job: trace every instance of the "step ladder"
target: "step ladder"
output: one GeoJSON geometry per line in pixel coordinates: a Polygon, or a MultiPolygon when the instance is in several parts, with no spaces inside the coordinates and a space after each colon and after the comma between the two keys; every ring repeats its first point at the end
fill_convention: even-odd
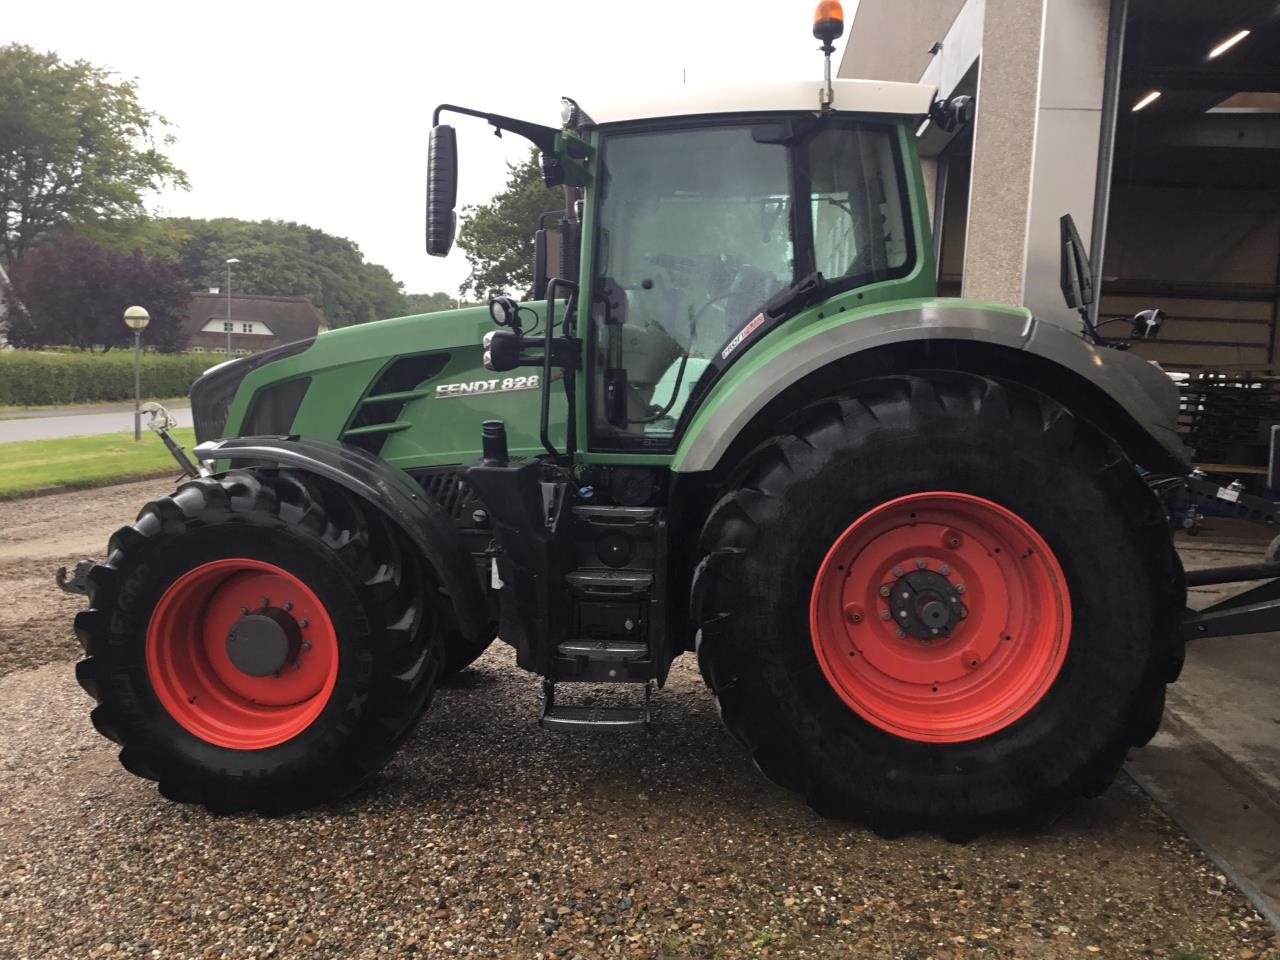
{"type": "Polygon", "coordinates": [[[539,723],[542,727],[565,732],[618,732],[650,729],[653,681],[630,685],[643,687],[643,701],[641,706],[606,705],[573,703],[568,704],[556,702],[556,682],[544,679],[542,701],[539,723]]]}

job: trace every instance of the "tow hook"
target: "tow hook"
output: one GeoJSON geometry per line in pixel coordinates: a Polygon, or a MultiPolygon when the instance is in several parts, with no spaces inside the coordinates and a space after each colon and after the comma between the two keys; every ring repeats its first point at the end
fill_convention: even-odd
{"type": "Polygon", "coordinates": [[[76,564],[73,574],[68,578],[66,566],[57,568],[55,579],[58,587],[65,592],[78,595],[87,596],[88,592],[87,576],[94,566],[96,561],[85,559],[76,564]]]}

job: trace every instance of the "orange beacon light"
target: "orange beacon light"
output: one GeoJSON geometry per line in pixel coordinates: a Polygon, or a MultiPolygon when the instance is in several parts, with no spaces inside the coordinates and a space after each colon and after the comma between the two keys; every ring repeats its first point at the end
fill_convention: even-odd
{"type": "Polygon", "coordinates": [[[833,42],[843,35],[844,23],[842,6],[839,0],[821,0],[815,9],[813,32],[814,37],[823,42],[823,51],[829,54],[834,51],[833,42]]]}

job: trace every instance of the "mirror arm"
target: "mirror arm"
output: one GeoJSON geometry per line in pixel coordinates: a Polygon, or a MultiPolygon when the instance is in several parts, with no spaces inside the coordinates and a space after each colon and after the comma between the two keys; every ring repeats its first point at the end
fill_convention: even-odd
{"type": "Polygon", "coordinates": [[[432,120],[433,127],[439,125],[441,112],[447,111],[482,119],[491,124],[499,135],[504,131],[512,132],[529,140],[544,153],[554,153],[558,131],[550,127],[497,114],[490,113],[450,104],[440,104],[434,110],[432,120]]]}

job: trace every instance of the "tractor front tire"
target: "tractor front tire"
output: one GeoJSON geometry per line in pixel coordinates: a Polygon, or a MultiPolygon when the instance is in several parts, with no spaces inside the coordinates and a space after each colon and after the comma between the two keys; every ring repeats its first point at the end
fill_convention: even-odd
{"type": "Polygon", "coordinates": [[[819,813],[864,820],[883,835],[924,828],[961,839],[998,825],[1043,824],[1080,796],[1097,795],[1112,781],[1130,747],[1145,744],[1159,723],[1166,687],[1181,664],[1181,647],[1169,610],[1181,610],[1182,576],[1162,509],[1117,446],[1049,398],[1022,387],[953,371],[866,380],[844,396],[808,406],[741,462],[705,524],[692,596],[700,666],[727,726],[749,748],[758,767],[774,781],[800,792],[819,813]]]}
{"type": "Polygon", "coordinates": [[[199,804],[221,814],[250,810],[276,815],[341,798],[382,769],[430,701],[445,655],[436,612],[429,606],[429,574],[409,544],[379,513],[334,485],[289,471],[236,470],[217,477],[197,479],[143,508],[135,525],[123,527],[110,539],[108,559],[88,575],[91,607],[76,617],[76,629],[88,655],[75,670],[82,686],[99,702],[90,717],[100,733],[119,744],[121,764],[136,775],[157,781],[164,797],[199,804]]]}

